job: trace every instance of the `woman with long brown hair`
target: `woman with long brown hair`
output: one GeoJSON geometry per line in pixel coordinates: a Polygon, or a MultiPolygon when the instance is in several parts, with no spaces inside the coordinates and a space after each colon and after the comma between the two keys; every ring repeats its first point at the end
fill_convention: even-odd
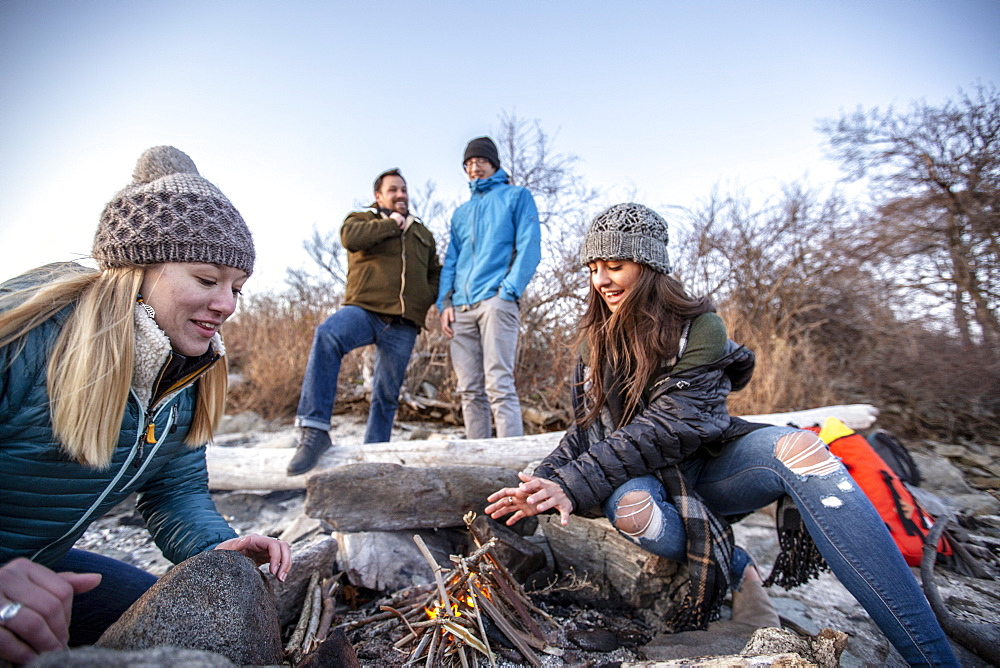
{"type": "MultiPolygon", "coordinates": [[[[788,496],[795,503],[807,531],[787,540],[769,579],[788,585],[804,582],[826,563],[858,600],[904,658],[913,665],[957,665],[949,643],[880,517],[845,469],[812,432],[751,423],[728,415],[726,397],[749,383],[755,361],[752,352],[728,339],[723,322],[707,299],[689,296],[672,275],[667,250],[667,221],[646,206],[630,203],[610,207],[594,219],[584,240],[580,262],[590,270],[590,292],[580,331],[581,359],[573,381],[576,418],[559,445],[518,487],[504,488],[491,495],[486,510],[495,520],[508,516],[507,525],[548,510],[558,511],[565,525],[571,513],[602,512],[621,534],[659,556],[687,563],[691,580],[689,593],[670,623],[675,630],[703,628],[718,615],[725,595],[732,589],[733,619],[757,626],[777,626],[780,622],[761,587],[760,576],[747,552],[734,545],[729,522],[788,496]]],[[[789,539],[795,532],[789,527],[783,534],[789,539]]]]}
{"type": "Polygon", "coordinates": [[[69,263],[48,265],[0,285],[0,549],[0,660],[24,664],[42,652],[92,642],[157,580],[153,575],[117,560],[72,548],[88,526],[134,492],[136,505],[159,549],[174,563],[213,548],[239,551],[284,580],[292,563],[289,546],[281,540],[253,534],[239,537],[217,512],[208,493],[205,447],[223,413],[227,388],[225,349],[218,330],[235,309],[239,292],[252,271],[255,255],[251,234],[238,211],[218,189],[200,175],[190,157],[171,146],[149,148],[137,162],[132,183],[114,196],[103,212],[92,249],[99,271],[69,263]]]}

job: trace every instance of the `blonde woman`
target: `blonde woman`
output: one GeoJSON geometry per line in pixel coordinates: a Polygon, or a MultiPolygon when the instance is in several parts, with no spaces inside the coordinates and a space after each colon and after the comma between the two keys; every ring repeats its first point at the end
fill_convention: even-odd
{"type": "Polygon", "coordinates": [[[73,264],[48,265],[0,285],[0,514],[0,658],[17,664],[69,644],[92,644],[157,578],[126,563],[72,548],[88,526],[132,493],[137,493],[137,507],[162,554],[175,563],[211,548],[241,551],[283,581],[291,565],[290,549],[283,541],[256,535],[238,537],[216,510],[208,493],[204,446],[222,416],[227,388],[226,353],[218,330],[235,309],[239,292],[253,269],[255,254],[250,232],[231,202],[198,172],[190,157],[171,146],[146,150],[136,165],[132,184],[115,195],[102,214],[93,249],[99,272],[73,264]]]}
{"type": "Polygon", "coordinates": [[[543,511],[558,510],[565,525],[571,512],[602,511],[619,532],[658,556],[687,563],[691,582],[688,595],[670,624],[677,630],[703,628],[717,616],[724,597],[732,589],[733,619],[756,626],[777,626],[780,622],[761,587],[760,577],[747,552],[735,545],[726,518],[738,518],[787,496],[793,499],[809,534],[787,528],[781,532],[782,551],[771,576],[787,587],[805,581],[823,566],[820,555],[907,661],[914,665],[958,665],[947,639],[879,515],[841,464],[812,432],[750,423],[728,415],[726,398],[749,383],[754,366],[753,352],[729,340],[723,323],[707,299],[690,296],[672,275],[667,250],[667,221],[646,206],[629,203],[612,206],[594,218],[581,249],[581,263],[590,270],[591,286],[580,333],[583,355],[574,380],[576,420],[558,446],[518,487],[504,488],[491,495],[486,510],[495,520],[509,515],[508,525],[543,511]]]}

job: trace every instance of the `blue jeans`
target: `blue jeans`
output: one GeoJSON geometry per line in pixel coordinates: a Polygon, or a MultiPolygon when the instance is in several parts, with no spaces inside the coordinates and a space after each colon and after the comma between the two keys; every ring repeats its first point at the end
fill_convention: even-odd
{"type": "Polygon", "coordinates": [[[419,330],[417,326],[410,323],[387,323],[376,314],[356,306],[347,305],[341,308],[330,316],[316,329],[301,391],[297,412],[296,425],[329,431],[341,362],[344,355],[356,348],[374,344],[376,348],[371,404],[364,439],[365,443],[389,441],[398,403],[399,394],[409,359],[419,330]]]}
{"type": "Polygon", "coordinates": [[[69,646],[91,645],[137,600],[157,581],[157,577],[140,569],[109,557],[72,548],[63,558],[52,567],[54,572],[99,573],[103,576],[99,585],[91,591],[75,595],[73,599],[69,646]]]}
{"type": "MultiPolygon", "coordinates": [[[[797,430],[781,426],[756,430],[727,445],[719,457],[695,457],[681,464],[682,472],[710,508],[720,516],[733,516],[753,512],[789,494],[800,512],[808,532],[836,576],[868,612],[874,622],[910,665],[958,665],[947,639],[918,584],[876,510],[840,463],[818,475],[794,472],[774,454],[778,439],[797,430]]],[[[613,523],[619,500],[630,490],[649,491],[663,521],[654,537],[630,538],[649,551],[672,560],[685,561],[686,535],[678,511],[668,501],[660,481],[651,475],[630,480],[607,498],[603,509],[613,523]]],[[[743,575],[735,561],[742,559],[738,552],[730,571],[743,575]]]]}

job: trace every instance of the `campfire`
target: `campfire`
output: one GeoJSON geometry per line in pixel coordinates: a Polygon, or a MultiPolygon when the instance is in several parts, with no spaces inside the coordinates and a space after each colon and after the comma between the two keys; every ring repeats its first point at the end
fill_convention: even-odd
{"type": "MultiPolygon", "coordinates": [[[[349,624],[349,630],[380,621],[384,629],[398,628],[404,633],[393,645],[396,650],[409,656],[405,665],[446,666],[495,666],[497,662],[495,647],[504,643],[517,649],[528,663],[534,666],[543,665],[538,653],[562,656],[564,650],[551,645],[535,616],[554,626],[556,622],[547,614],[533,605],[521,587],[491,553],[495,538],[483,544],[476,540],[477,549],[467,557],[450,556],[455,568],[445,570],[436,561],[419,535],[413,539],[433,571],[436,588],[423,599],[398,608],[382,605],[380,613],[349,624]]],[[[467,526],[475,517],[471,512],[465,519],[467,526]]]]}

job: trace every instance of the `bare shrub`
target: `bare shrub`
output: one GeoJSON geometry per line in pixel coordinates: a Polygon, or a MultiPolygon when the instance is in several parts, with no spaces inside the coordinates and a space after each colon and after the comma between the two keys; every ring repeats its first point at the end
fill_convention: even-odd
{"type": "MultiPolygon", "coordinates": [[[[339,296],[325,299],[305,300],[296,298],[294,291],[290,290],[283,294],[263,294],[250,296],[241,307],[240,311],[226,326],[227,355],[230,360],[230,371],[238,375],[240,381],[234,385],[230,393],[230,403],[233,410],[251,410],[267,418],[283,418],[293,416],[297,406],[302,382],[315,328],[331,313],[339,301],[339,296]]],[[[353,366],[346,362],[345,367],[353,366]]]]}
{"type": "Polygon", "coordinates": [[[960,337],[928,327],[922,319],[905,320],[893,316],[870,321],[871,330],[863,353],[852,359],[849,370],[880,409],[879,424],[902,436],[918,439],[928,438],[950,442],[1000,441],[1000,364],[990,358],[971,353],[960,337]]]}
{"type": "Polygon", "coordinates": [[[836,351],[818,342],[819,333],[827,324],[823,308],[842,299],[839,290],[822,290],[817,287],[851,264],[851,255],[845,243],[848,220],[843,204],[835,194],[825,198],[799,184],[791,184],[774,200],[756,206],[742,192],[724,196],[715,191],[702,205],[677,222],[678,238],[676,260],[678,274],[692,293],[708,295],[715,301],[732,339],[751,348],[758,357],[754,380],[745,391],[732,395],[730,409],[735,414],[783,412],[842,402],[843,383],[829,372],[836,351]]]}
{"type": "Polygon", "coordinates": [[[523,408],[536,411],[526,424],[527,432],[566,428],[572,415],[569,383],[579,354],[572,348],[587,289],[587,280],[578,260],[581,242],[599,194],[585,184],[574,168],[577,157],[554,151],[552,140],[537,121],[530,122],[509,113],[502,113],[497,138],[502,161],[514,184],[529,188],[536,200],[542,232],[542,257],[535,275],[520,301],[521,323],[515,378],[523,408]]]}

